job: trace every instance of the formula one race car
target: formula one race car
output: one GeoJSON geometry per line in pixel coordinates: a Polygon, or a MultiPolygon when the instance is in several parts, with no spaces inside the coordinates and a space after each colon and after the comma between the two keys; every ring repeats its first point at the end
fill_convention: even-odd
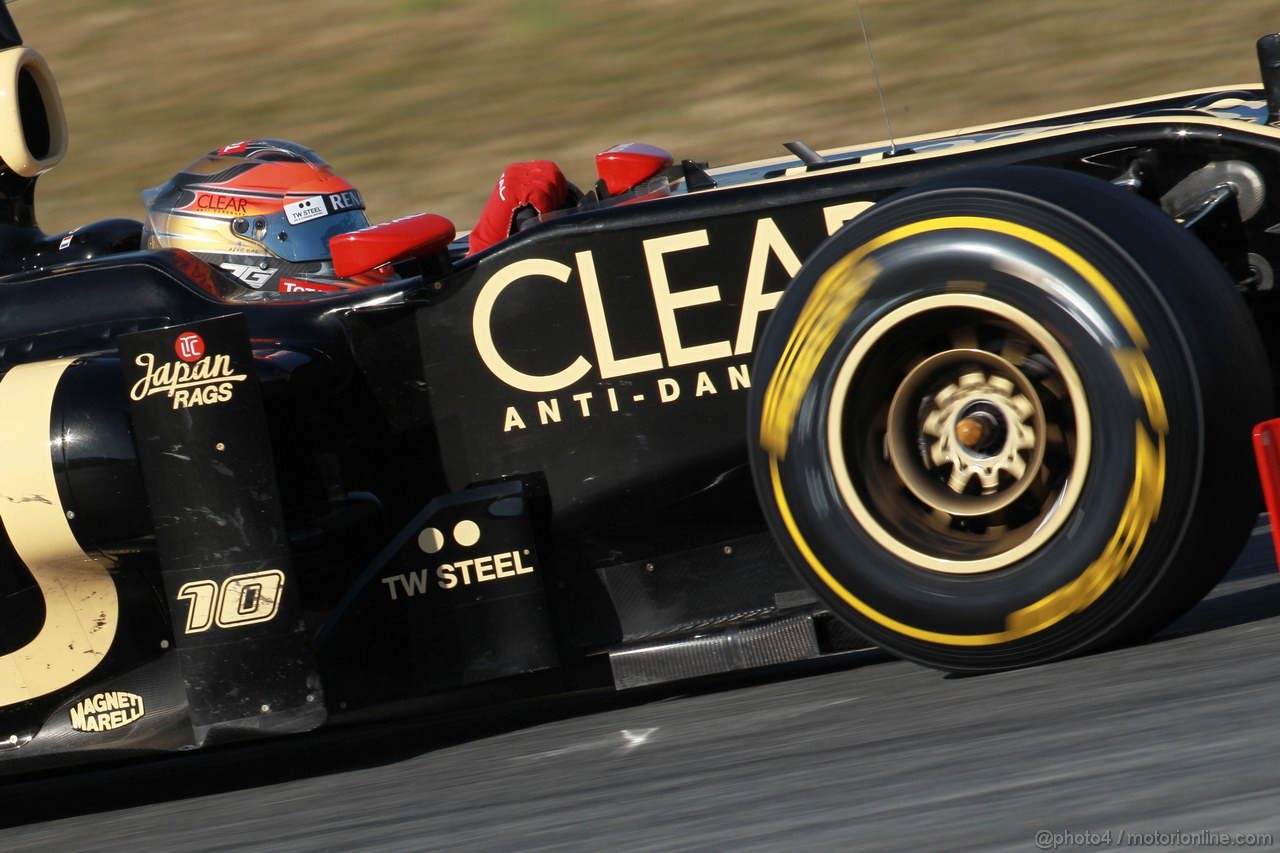
{"type": "MultiPolygon", "coordinates": [[[[600,182],[583,197],[472,254],[447,220],[429,214],[326,236],[338,276],[385,271],[371,287],[261,290],[251,263],[219,268],[180,248],[138,250],[140,223],[108,221],[49,238],[35,226],[33,183],[62,158],[67,137],[53,77],[0,8],[0,417],[0,755],[7,770],[141,751],[177,750],[416,708],[594,686],[626,688],[811,658],[872,644],[946,671],[987,671],[1040,663],[1145,635],[1206,594],[1233,560],[1260,509],[1249,438],[1271,414],[1280,237],[1280,35],[1261,40],[1263,87],[1189,93],[820,154],[799,143],[781,158],[715,169],[647,145],[618,146],[599,156],[600,182]]],[[[282,244],[357,202],[317,191],[262,216],[261,231],[282,244]]],[[[249,189],[207,201],[210,210],[238,212],[262,201],[249,189]]],[[[1258,439],[1274,476],[1273,433],[1258,439]]]]}

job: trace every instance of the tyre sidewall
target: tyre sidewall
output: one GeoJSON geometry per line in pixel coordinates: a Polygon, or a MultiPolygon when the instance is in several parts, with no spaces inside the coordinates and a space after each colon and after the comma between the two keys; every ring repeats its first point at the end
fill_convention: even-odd
{"type": "MultiPolygon", "coordinates": [[[[807,300],[828,272],[853,253],[896,233],[917,228],[866,255],[879,267],[820,360],[798,406],[784,458],[753,447],[753,467],[771,525],[793,563],[821,582],[814,585],[822,598],[872,638],[905,655],[945,660],[953,644],[965,650],[956,662],[986,659],[982,666],[999,666],[999,660],[1064,655],[1107,632],[1157,583],[1184,527],[1200,477],[1200,395],[1188,353],[1159,291],[1142,268],[1100,228],[1052,204],[1000,189],[959,187],[914,194],[866,214],[826,244],[806,264],[767,328],[756,375],[772,376],[807,300]],[[1054,536],[1028,556],[998,570],[956,575],[911,566],[876,542],[851,516],[836,487],[828,438],[829,402],[840,367],[862,335],[890,311],[924,297],[971,292],[1001,301],[1036,319],[1068,353],[1088,395],[1093,450],[1076,507],[1054,536]],[[1021,611],[1051,602],[1019,632],[1009,630],[1021,611]],[[1079,586],[1102,559],[1109,567],[1082,599],[1079,586]],[[1098,273],[1101,283],[1079,275],[1071,263],[1077,256],[1098,273]],[[1013,258],[1034,274],[1009,273],[1007,258],[1013,258]],[[1157,488],[1135,486],[1139,475],[1160,481],[1157,488]],[[1151,472],[1151,448],[1158,450],[1159,472],[1151,472]],[[986,221],[989,227],[966,228],[965,219],[986,221]],[[1151,516],[1135,526],[1134,512],[1151,516]]],[[[766,395],[763,383],[752,398],[752,424],[761,424],[766,395]]]]}

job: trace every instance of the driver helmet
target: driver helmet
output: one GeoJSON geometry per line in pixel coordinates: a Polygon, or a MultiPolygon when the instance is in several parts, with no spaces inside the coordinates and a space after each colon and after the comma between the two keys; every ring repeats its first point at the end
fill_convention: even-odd
{"type": "Polygon", "coordinates": [[[349,279],[335,277],[328,243],[332,236],[368,227],[362,196],[352,184],[335,174],[330,166],[313,151],[297,143],[273,139],[256,139],[225,146],[197,159],[164,184],[142,192],[146,215],[142,238],[143,249],[177,248],[189,251],[251,290],[291,292],[333,291],[385,282],[396,276],[389,265],[349,279]]]}

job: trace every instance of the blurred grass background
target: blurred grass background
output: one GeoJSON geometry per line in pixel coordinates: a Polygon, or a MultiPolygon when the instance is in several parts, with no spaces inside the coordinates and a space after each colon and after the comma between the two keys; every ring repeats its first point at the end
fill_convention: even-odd
{"type": "MultiPolygon", "coordinates": [[[[139,194],[209,149],[250,137],[275,136],[307,143],[362,189],[374,222],[426,209],[449,216],[469,229],[503,165],[517,159],[552,158],[582,187],[594,182],[593,154],[622,141],[645,141],[714,165],[783,154],[780,142],[799,137],[819,149],[885,137],[853,0],[719,0],[715,3],[639,0],[274,0],[228,3],[181,0],[23,0],[9,7],[27,43],[46,55],[61,86],[71,137],[67,160],[39,183],[37,207],[41,224],[49,233],[107,216],[141,217],[139,194]]],[[[1253,40],[1280,27],[1280,2],[1265,0],[862,0],[896,135],[903,136],[1182,90],[1258,80],[1253,40]]]]}

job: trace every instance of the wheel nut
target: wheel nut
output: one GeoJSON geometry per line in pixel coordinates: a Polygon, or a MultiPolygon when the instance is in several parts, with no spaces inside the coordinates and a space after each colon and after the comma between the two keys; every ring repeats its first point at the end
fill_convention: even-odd
{"type": "Polygon", "coordinates": [[[957,422],[955,428],[955,434],[958,441],[965,446],[971,448],[975,447],[983,440],[985,432],[983,424],[977,418],[967,417],[957,422]]]}

